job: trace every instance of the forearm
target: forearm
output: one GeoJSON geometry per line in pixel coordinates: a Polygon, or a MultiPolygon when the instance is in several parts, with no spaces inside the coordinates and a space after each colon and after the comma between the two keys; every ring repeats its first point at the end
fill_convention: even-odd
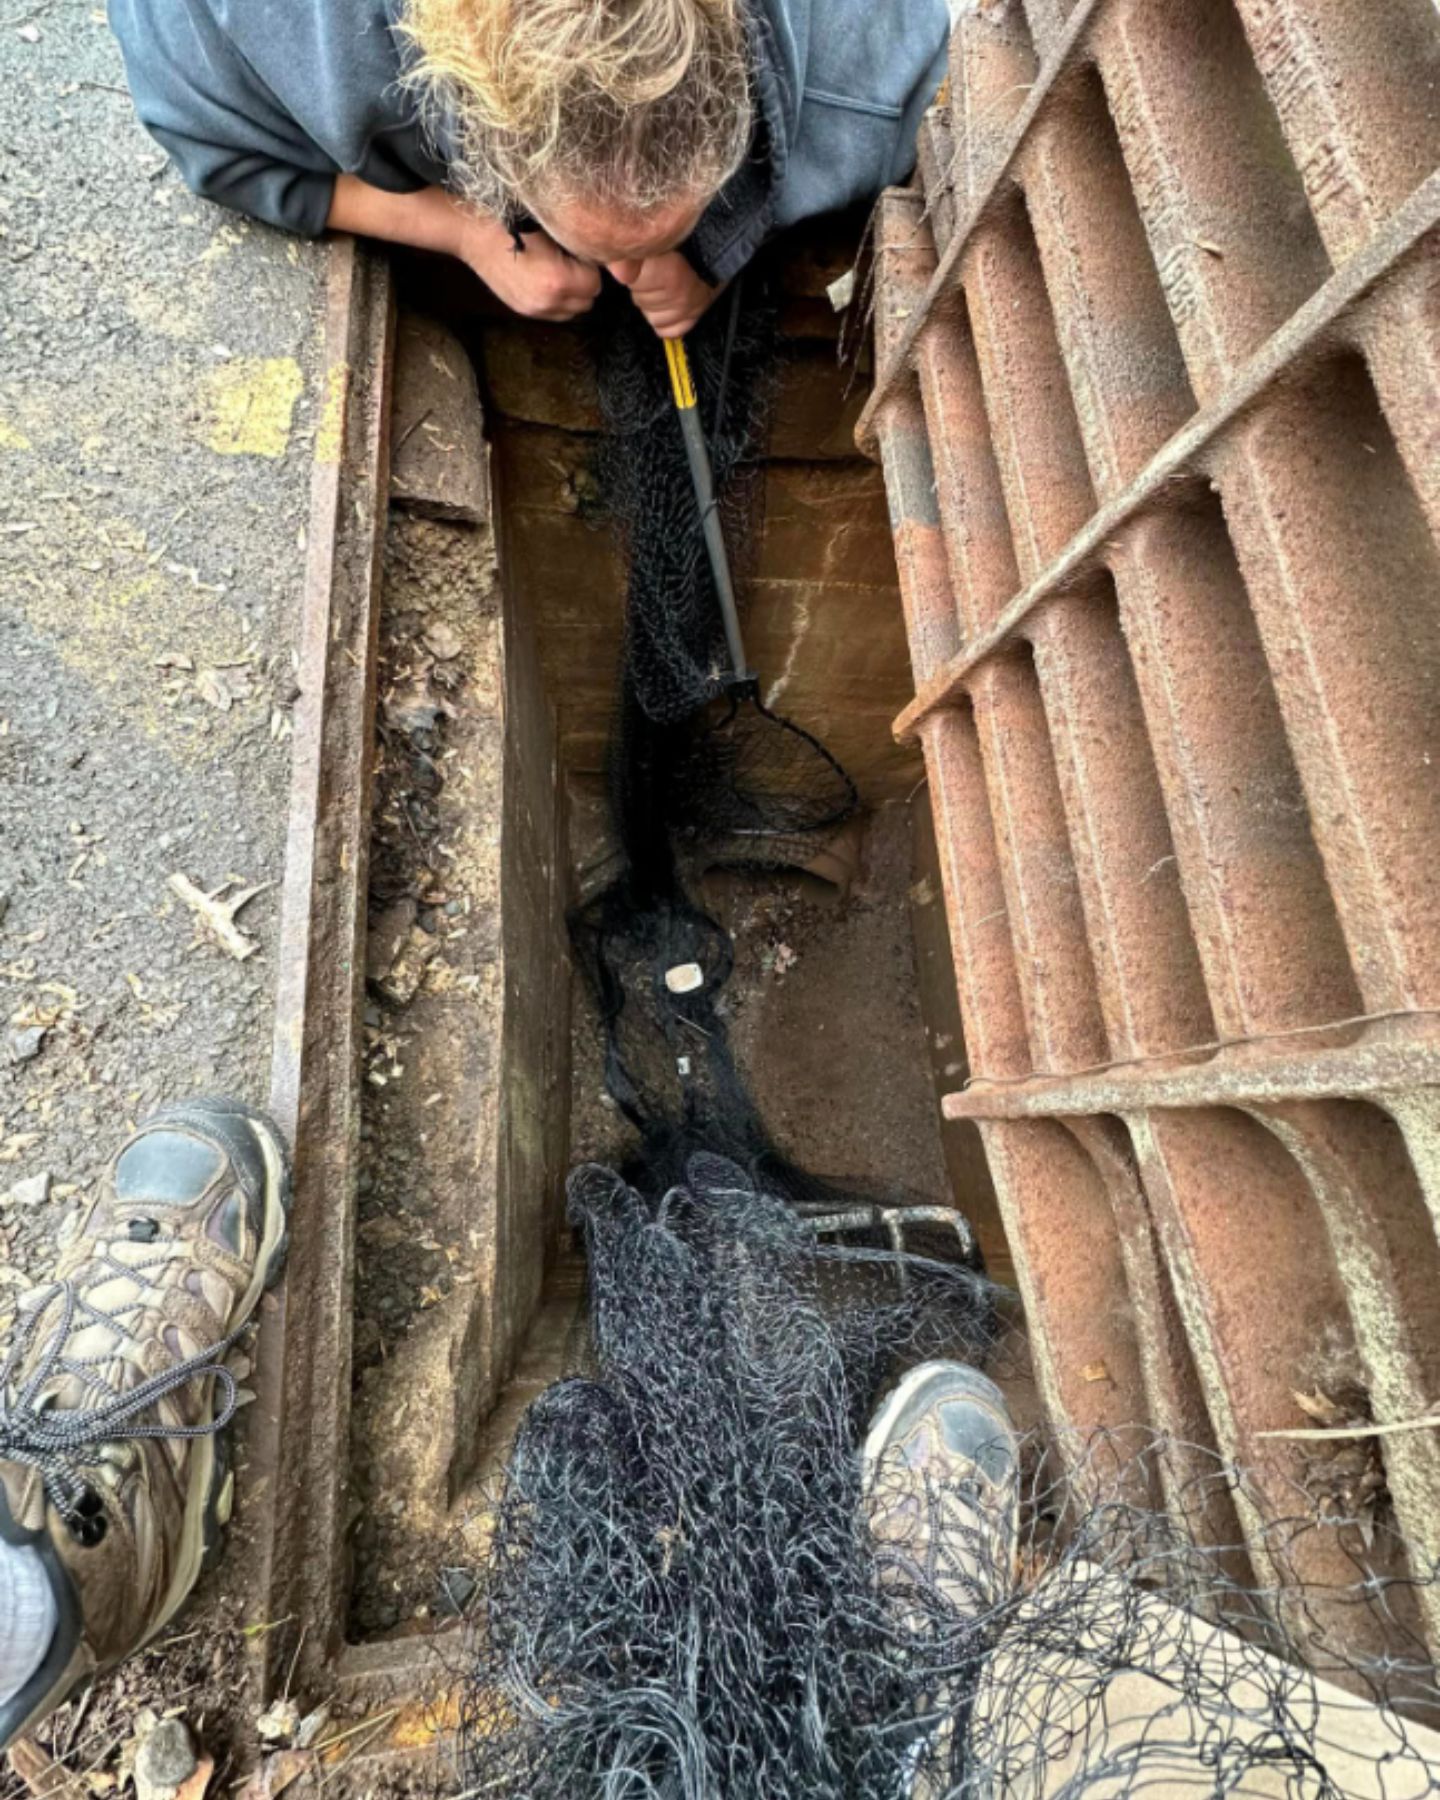
{"type": "Polygon", "coordinates": [[[330,228],[412,247],[469,259],[472,238],[488,229],[502,237],[508,236],[498,221],[483,217],[438,186],[409,193],[394,193],[375,187],[348,173],[337,175],[327,223],[330,228]]]}

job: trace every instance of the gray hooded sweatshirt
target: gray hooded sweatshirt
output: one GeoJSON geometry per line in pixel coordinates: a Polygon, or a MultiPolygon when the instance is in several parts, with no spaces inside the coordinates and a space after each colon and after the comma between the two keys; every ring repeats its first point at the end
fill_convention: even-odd
{"type": "MultiPolygon", "coordinates": [[[[339,171],[395,193],[447,182],[445,149],[428,140],[401,85],[402,47],[392,27],[404,0],[109,0],[138,114],[195,192],[266,222],[311,237],[324,229],[339,171]]],[[[871,197],[912,169],[919,121],[944,75],[948,0],[751,0],[758,125],[753,154],[712,203],[687,249],[702,272],[717,280],[731,277],[772,234],[802,220],[871,197]]]]}

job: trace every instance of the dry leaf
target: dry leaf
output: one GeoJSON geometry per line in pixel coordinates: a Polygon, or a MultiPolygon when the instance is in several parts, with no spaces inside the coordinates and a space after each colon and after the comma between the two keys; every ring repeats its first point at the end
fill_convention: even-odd
{"type": "Polygon", "coordinates": [[[1313,1395],[1292,1389],[1292,1397],[1303,1412],[1322,1426],[1333,1428],[1348,1423],[1348,1415],[1342,1407],[1318,1388],[1313,1395]]]}
{"type": "Polygon", "coordinates": [[[1109,1381],[1111,1377],[1107,1366],[1102,1360],[1083,1366],[1080,1372],[1082,1380],[1091,1383],[1109,1381]]]}
{"type": "Polygon", "coordinates": [[[233,665],[219,667],[202,669],[196,677],[196,687],[202,698],[222,712],[229,712],[232,703],[250,698],[254,690],[244,667],[233,665]]]}
{"type": "Polygon", "coordinates": [[[204,1800],[215,1770],[214,1758],[207,1756],[201,1756],[192,1775],[175,1790],[174,1800],[204,1800]]]}

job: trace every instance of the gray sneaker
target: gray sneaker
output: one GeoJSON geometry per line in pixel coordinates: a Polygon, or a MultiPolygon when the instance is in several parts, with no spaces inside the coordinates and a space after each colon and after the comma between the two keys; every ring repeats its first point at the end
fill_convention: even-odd
{"type": "MultiPolygon", "coordinates": [[[[982,1619],[1014,1594],[1017,1579],[1020,1485],[1018,1442],[999,1388],[978,1370],[956,1362],[930,1362],[910,1370],[877,1410],[861,1452],[870,1535],[886,1552],[880,1579],[902,1595],[915,1585],[939,1591],[960,1614],[982,1619]]],[[[942,1693],[934,1698],[941,1719],[916,1734],[906,1790],[910,1800],[936,1800],[948,1791],[954,1723],[942,1693]]],[[[918,1615],[905,1618],[910,1629],[924,1629],[918,1615]]]]}
{"type": "Polygon", "coordinates": [[[221,1360],[250,1320],[282,1261],[289,1196],[288,1158],[279,1132],[263,1115],[232,1101],[196,1100],[165,1109],[144,1123],[119,1151],[78,1233],[47,1281],[21,1296],[0,1370],[0,1539],[37,1548],[49,1575],[59,1620],[47,1657],[28,1683],[0,1712],[0,1747],[33,1727],[94,1673],[111,1667],[156,1637],[188,1597],[227,1517],[232,1487],[216,1435],[234,1416],[237,1389],[221,1360]]]}

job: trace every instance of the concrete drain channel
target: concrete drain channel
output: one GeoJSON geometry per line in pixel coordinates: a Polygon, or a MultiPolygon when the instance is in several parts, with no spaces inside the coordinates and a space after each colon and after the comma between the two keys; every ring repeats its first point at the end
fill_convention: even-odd
{"type": "MultiPolygon", "coordinates": [[[[603,1102],[599,1034],[573,984],[564,920],[577,877],[603,831],[598,771],[616,669],[621,573],[606,528],[593,517],[586,461],[598,421],[561,339],[483,318],[460,339],[397,304],[395,273],[364,249],[337,243],[329,271],[325,397],[310,516],[271,1104],[296,1143],[296,1197],[288,1271],[261,1338],[236,1548],[252,1576],[258,1688],[330,1695],[362,1728],[347,1749],[366,1760],[428,1757],[448,1725],[444,1690],[486,1535],[485,1492],[526,1403],[572,1359],[583,1317],[583,1269],[563,1227],[563,1176],[573,1160],[616,1153],[620,1120],[603,1102]]],[[[737,939],[735,1041],[778,1136],[812,1163],[947,1198],[960,1183],[996,1273],[1009,1266],[971,1127],[941,1126],[936,1091],[964,1068],[937,867],[915,752],[896,748],[888,723],[905,699],[908,665],[881,474],[853,449],[854,395],[837,364],[823,257],[812,245],[794,260],[783,403],[769,449],[753,612],[767,664],[788,671],[793,701],[857,771],[870,810],[840,887],[732,878],[705,896],[737,939]],[[821,602],[842,628],[829,644],[810,625],[821,602]]]]}

